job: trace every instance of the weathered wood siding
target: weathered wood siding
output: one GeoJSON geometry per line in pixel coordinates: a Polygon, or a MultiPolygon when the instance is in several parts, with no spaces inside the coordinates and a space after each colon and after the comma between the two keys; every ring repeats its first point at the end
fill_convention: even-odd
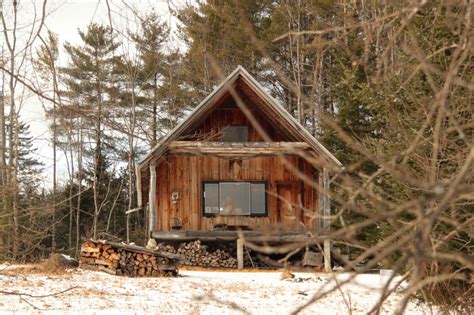
{"type": "MultiPolygon", "coordinates": [[[[222,105],[217,107],[205,120],[198,125],[193,130],[188,133],[189,137],[184,137],[179,140],[192,140],[194,135],[205,134],[214,134],[219,132],[227,126],[248,126],[248,142],[261,142],[265,141],[253,126],[242,111],[236,106],[233,100],[229,97],[222,105]]],[[[256,121],[265,131],[272,141],[288,141],[281,132],[274,128],[274,127],[263,114],[258,111],[256,105],[249,101],[246,104],[251,112],[256,121]]],[[[213,138],[208,141],[220,141],[220,139],[213,138]]]]}
{"type": "Polygon", "coordinates": [[[304,230],[297,222],[303,222],[309,229],[316,230],[318,221],[310,215],[318,210],[319,199],[317,191],[299,178],[292,168],[300,171],[310,180],[317,185],[318,179],[318,173],[309,163],[296,156],[286,157],[287,164],[281,157],[262,157],[232,161],[216,157],[202,157],[197,156],[187,157],[167,156],[157,167],[157,219],[156,226],[157,230],[169,231],[172,218],[180,218],[183,230],[211,230],[216,221],[215,217],[204,217],[202,206],[202,182],[208,180],[252,180],[267,181],[269,190],[267,201],[268,217],[254,217],[236,216],[220,217],[229,225],[246,225],[254,230],[267,231],[277,230],[294,231],[304,230]],[[279,203],[277,196],[278,187],[290,187],[291,193],[286,190],[287,195],[291,195],[291,202],[303,206],[295,208],[296,217],[291,217],[287,211],[278,211],[279,203]],[[171,192],[178,192],[180,199],[176,202],[172,202],[171,192]]]}
{"type": "MultiPolygon", "coordinates": [[[[319,211],[319,199],[317,191],[312,185],[302,180],[297,173],[304,174],[317,188],[319,175],[316,169],[302,158],[295,156],[277,157],[256,157],[231,161],[224,158],[209,156],[173,156],[168,154],[162,159],[157,167],[157,182],[156,199],[157,207],[156,230],[168,231],[175,217],[180,220],[183,230],[211,230],[216,222],[231,225],[243,225],[259,231],[301,231],[306,229],[317,230],[318,222],[314,215],[319,211]],[[267,217],[238,216],[203,217],[203,181],[227,181],[229,180],[252,181],[267,181],[267,217]],[[172,192],[178,192],[179,201],[172,201],[172,192]],[[283,198],[278,198],[281,193],[283,198]]],[[[221,99],[214,109],[178,140],[222,141],[217,135],[227,126],[248,126],[248,142],[266,142],[228,94],[221,99]],[[207,135],[215,135],[208,139],[202,139],[207,135]]],[[[291,141],[285,134],[284,130],[271,122],[271,117],[260,111],[258,107],[253,101],[242,94],[243,100],[258,123],[265,131],[272,141],[291,141]]]]}

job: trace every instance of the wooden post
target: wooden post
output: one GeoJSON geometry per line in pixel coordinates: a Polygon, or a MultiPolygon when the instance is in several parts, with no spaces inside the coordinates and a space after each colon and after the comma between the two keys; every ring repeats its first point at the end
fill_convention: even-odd
{"type": "Polygon", "coordinates": [[[238,240],[237,238],[237,257],[238,269],[243,269],[244,265],[244,256],[243,258],[244,249],[243,251],[244,240],[239,238],[238,240]]]}
{"type": "MultiPolygon", "coordinates": [[[[330,230],[330,201],[329,194],[330,184],[329,173],[326,167],[323,170],[323,207],[322,211],[323,215],[323,228],[325,235],[329,234],[330,230]]],[[[323,242],[324,256],[324,266],[325,272],[331,272],[331,245],[330,241],[327,237],[323,242]]]]}
{"type": "Polygon", "coordinates": [[[150,238],[153,231],[156,227],[156,211],[157,207],[156,202],[156,184],[157,186],[156,177],[156,165],[152,164],[150,166],[150,175],[149,196],[149,217],[148,215],[149,221],[149,234],[150,238]]]}
{"type": "MultiPolygon", "coordinates": [[[[137,203],[137,208],[142,208],[142,192],[141,187],[142,189],[141,180],[141,172],[140,168],[137,164],[135,168],[136,182],[137,203]]],[[[132,212],[128,211],[126,211],[126,242],[130,244],[130,219],[129,217],[132,212]]]]}
{"type": "Polygon", "coordinates": [[[137,202],[137,207],[140,208],[143,206],[142,199],[142,190],[141,175],[141,171],[139,166],[137,164],[136,169],[136,184],[137,202]]]}

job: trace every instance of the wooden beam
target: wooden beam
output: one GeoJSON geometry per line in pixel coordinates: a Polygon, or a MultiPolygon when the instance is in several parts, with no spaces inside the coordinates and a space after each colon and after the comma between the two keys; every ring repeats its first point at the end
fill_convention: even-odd
{"type": "Polygon", "coordinates": [[[198,239],[204,241],[235,241],[240,238],[241,238],[249,242],[273,242],[296,243],[308,244],[323,243],[323,238],[321,237],[308,235],[302,232],[284,232],[272,233],[256,231],[195,231],[182,230],[178,231],[155,231],[151,234],[153,238],[159,241],[189,241],[198,239]]]}
{"type": "Polygon", "coordinates": [[[158,256],[175,260],[183,260],[184,256],[183,258],[181,255],[164,252],[157,250],[150,249],[145,247],[114,242],[112,242],[104,240],[98,240],[96,241],[92,240],[87,241],[96,244],[100,243],[103,244],[107,244],[111,246],[113,248],[120,249],[124,249],[131,252],[147,254],[158,256]]]}
{"type": "Polygon", "coordinates": [[[151,166],[150,164],[150,177],[149,198],[149,228],[150,236],[154,229],[156,229],[156,211],[157,207],[156,200],[156,184],[157,186],[156,177],[156,165],[152,164],[151,166]]]}
{"type": "Polygon", "coordinates": [[[310,145],[303,142],[207,142],[185,141],[172,141],[169,146],[168,149],[169,154],[176,155],[197,155],[199,156],[206,155],[230,157],[245,156],[263,156],[286,155],[298,155],[307,150],[310,150],[310,145]]]}

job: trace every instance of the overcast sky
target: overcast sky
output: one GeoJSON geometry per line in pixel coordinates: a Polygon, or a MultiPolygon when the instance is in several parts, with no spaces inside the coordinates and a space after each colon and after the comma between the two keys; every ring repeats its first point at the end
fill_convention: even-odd
{"type": "MultiPolygon", "coordinates": [[[[60,45],[67,41],[73,44],[80,43],[78,29],[83,30],[92,22],[111,25],[106,0],[48,0],[47,5],[47,16],[45,20],[44,35],[48,29],[58,35],[60,45]]],[[[186,1],[168,0],[109,0],[113,28],[119,30],[136,25],[136,19],[132,11],[142,14],[153,10],[161,16],[162,21],[174,28],[176,21],[170,13],[169,6],[173,9],[187,3],[186,1]]],[[[35,145],[38,149],[38,156],[45,165],[45,184],[50,187],[53,161],[48,124],[45,115],[43,106],[37,97],[30,97],[25,101],[20,113],[22,120],[30,124],[31,133],[35,140],[35,145]]],[[[28,25],[33,19],[35,10],[39,13],[43,1],[35,0],[19,0],[19,24],[28,25]]],[[[66,162],[62,154],[58,152],[58,177],[62,183],[67,177],[66,162]]],[[[12,0],[3,0],[5,17],[8,21],[12,0]]],[[[63,53],[59,63],[66,63],[63,53]]],[[[4,39],[1,36],[2,44],[4,39]]],[[[40,44],[38,40],[35,44],[40,44]]]]}

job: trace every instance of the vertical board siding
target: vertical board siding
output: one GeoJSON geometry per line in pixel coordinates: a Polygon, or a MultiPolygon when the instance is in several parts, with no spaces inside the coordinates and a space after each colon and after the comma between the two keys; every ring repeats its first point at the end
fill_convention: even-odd
{"type": "MultiPolygon", "coordinates": [[[[218,108],[210,114],[200,125],[187,134],[187,136],[183,136],[180,140],[193,140],[196,135],[204,135],[212,133],[217,133],[227,126],[248,126],[248,142],[261,142],[265,140],[262,137],[256,130],[242,112],[237,108],[218,108]]],[[[254,117],[257,122],[265,131],[272,140],[273,141],[289,141],[280,132],[265,120],[259,112],[255,110],[251,110],[254,117]]],[[[220,140],[213,138],[215,142],[220,140]]]]}
{"type": "MultiPolygon", "coordinates": [[[[202,182],[209,180],[230,180],[267,181],[268,193],[267,203],[268,217],[244,217],[232,216],[220,218],[228,225],[245,225],[255,230],[270,231],[281,228],[282,214],[278,212],[278,187],[291,187],[291,203],[296,204],[301,204],[304,209],[298,210],[298,221],[302,221],[309,230],[316,231],[317,221],[312,214],[318,212],[318,193],[309,185],[305,183],[287,166],[281,157],[260,157],[242,160],[231,161],[223,158],[202,156],[184,157],[169,156],[157,166],[157,216],[156,229],[166,231],[170,230],[170,225],[172,218],[179,218],[183,230],[211,230],[216,220],[215,218],[202,216],[202,182]],[[180,193],[178,202],[173,202],[171,195],[174,191],[180,193]]],[[[309,178],[314,178],[318,173],[309,163],[298,157],[287,157],[287,162],[309,178]]]]}
{"type": "MultiPolygon", "coordinates": [[[[156,230],[170,231],[170,223],[175,217],[179,220],[184,230],[211,230],[216,222],[232,225],[245,225],[255,230],[270,231],[282,228],[282,215],[278,209],[279,202],[277,196],[278,190],[286,189],[285,194],[288,194],[288,186],[291,190],[290,197],[293,204],[299,205],[297,220],[303,223],[310,230],[315,231],[318,226],[318,221],[314,215],[319,210],[319,194],[315,189],[300,179],[295,170],[316,182],[317,188],[318,171],[310,164],[297,156],[289,156],[284,159],[280,157],[260,157],[232,160],[209,156],[198,156],[186,157],[166,156],[157,167],[157,215],[156,230]],[[230,180],[267,181],[267,201],[268,217],[227,217],[215,218],[202,216],[202,182],[208,180],[230,180]],[[179,200],[175,203],[170,195],[174,192],[178,192],[179,200]]],[[[230,125],[239,126],[248,126],[248,142],[260,142],[264,140],[241,111],[236,106],[231,98],[227,97],[194,128],[184,136],[179,140],[221,141],[215,135],[219,134],[223,128],[230,125]],[[210,139],[205,138],[210,134],[215,136],[210,139]]],[[[268,122],[269,118],[257,108],[249,99],[243,98],[258,123],[273,141],[291,141],[273,124],[268,122]]]]}

